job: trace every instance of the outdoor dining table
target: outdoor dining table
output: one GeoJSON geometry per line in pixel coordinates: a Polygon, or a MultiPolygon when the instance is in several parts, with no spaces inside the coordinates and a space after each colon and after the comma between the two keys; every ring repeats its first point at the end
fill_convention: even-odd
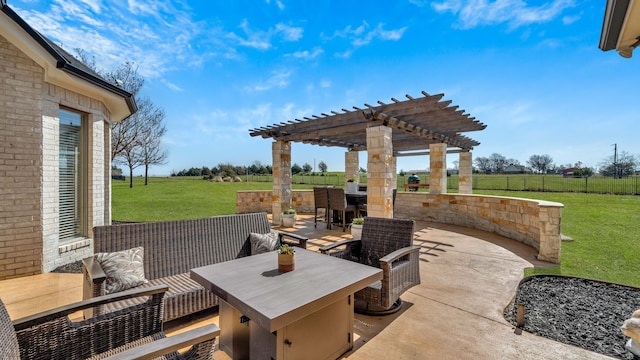
{"type": "Polygon", "coordinates": [[[376,268],[302,249],[296,249],[295,270],[288,272],[278,272],[276,251],[240,258],[234,260],[197,268],[191,270],[191,277],[220,298],[219,316],[220,338],[220,348],[234,359],[298,359],[303,358],[334,359],[353,348],[354,293],[382,278],[382,271],[376,268]]]}

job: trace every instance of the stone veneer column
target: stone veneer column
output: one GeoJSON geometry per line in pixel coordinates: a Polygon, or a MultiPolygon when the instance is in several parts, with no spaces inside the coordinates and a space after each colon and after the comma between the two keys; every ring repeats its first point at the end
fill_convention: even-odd
{"type": "Polygon", "coordinates": [[[398,176],[397,169],[397,158],[398,157],[394,156],[390,159],[392,160],[391,166],[393,171],[392,170],[392,175],[391,179],[392,189],[397,189],[397,174],[398,176]]]}
{"type": "Polygon", "coordinates": [[[393,155],[392,136],[392,129],[384,126],[366,128],[367,140],[368,163],[367,166],[367,215],[374,217],[393,218],[393,205],[392,201],[393,189],[397,185],[392,182],[395,175],[395,163],[393,155]]]}
{"type": "Polygon", "coordinates": [[[346,188],[346,179],[353,178],[356,183],[359,183],[359,151],[346,151],[345,154],[345,190],[346,188]]]}
{"type": "Polygon", "coordinates": [[[540,205],[539,210],[539,250],[537,258],[540,260],[555,263],[560,263],[561,247],[561,226],[562,208],[557,206],[548,206],[540,205]]]}
{"type": "Polygon", "coordinates": [[[447,144],[443,143],[438,143],[436,144],[430,144],[430,170],[429,193],[434,194],[443,194],[447,193],[447,184],[446,161],[447,144]]]}
{"type": "Polygon", "coordinates": [[[272,144],[273,172],[272,210],[273,225],[281,225],[282,219],[282,212],[291,206],[292,196],[291,183],[292,179],[291,170],[291,146],[289,141],[277,141],[272,144]]]}
{"type": "Polygon", "coordinates": [[[461,194],[472,194],[472,156],[471,152],[467,151],[468,152],[461,152],[459,155],[459,165],[458,169],[459,173],[459,187],[458,192],[461,194]]]}

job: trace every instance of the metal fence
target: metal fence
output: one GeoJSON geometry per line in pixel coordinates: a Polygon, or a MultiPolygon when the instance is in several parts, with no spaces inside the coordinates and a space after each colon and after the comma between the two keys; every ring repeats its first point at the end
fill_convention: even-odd
{"type": "MultiPolygon", "coordinates": [[[[534,191],[551,192],[568,192],[640,195],[640,176],[617,178],[597,176],[581,178],[566,178],[561,175],[536,175],[530,174],[496,175],[472,174],[472,187],[476,190],[534,191]]],[[[345,176],[341,174],[327,174],[323,175],[293,175],[292,184],[324,185],[343,186],[345,182],[345,176]]],[[[454,174],[447,177],[447,185],[449,192],[457,192],[458,186],[458,176],[454,174]]],[[[246,180],[254,182],[272,182],[272,175],[248,175],[246,180]]],[[[407,181],[408,175],[398,175],[397,180],[397,188],[402,190],[407,181]]],[[[429,183],[429,174],[419,174],[421,184],[429,183]]],[[[360,174],[360,184],[366,184],[366,174],[360,174]]],[[[421,189],[421,191],[428,191],[428,189],[421,189]]]]}

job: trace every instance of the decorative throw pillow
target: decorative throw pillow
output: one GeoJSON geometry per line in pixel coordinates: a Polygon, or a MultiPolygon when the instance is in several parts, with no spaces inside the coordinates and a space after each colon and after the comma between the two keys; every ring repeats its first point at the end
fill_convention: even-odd
{"type": "Polygon", "coordinates": [[[264,253],[276,250],[278,246],[278,233],[279,232],[276,231],[265,234],[250,233],[251,253],[253,255],[264,253]]]}
{"type": "Polygon", "coordinates": [[[144,247],[138,247],[127,250],[110,253],[99,253],[95,254],[95,258],[100,264],[107,277],[105,284],[105,290],[106,294],[114,293],[132,288],[144,284],[149,283],[144,274],[143,257],[144,247]]]}

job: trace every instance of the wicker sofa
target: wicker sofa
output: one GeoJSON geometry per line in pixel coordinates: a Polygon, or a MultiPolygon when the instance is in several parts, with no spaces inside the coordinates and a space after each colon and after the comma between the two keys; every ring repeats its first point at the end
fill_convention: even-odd
{"type": "MultiPolygon", "coordinates": [[[[251,255],[250,233],[266,234],[272,231],[266,212],[258,213],[229,215],[198,219],[113,225],[95,227],[93,241],[94,253],[105,253],[116,252],[138,247],[144,247],[144,274],[149,283],[141,286],[168,285],[170,289],[165,296],[163,321],[168,321],[218,305],[218,298],[190,278],[189,273],[190,269],[251,255]]],[[[93,257],[83,259],[83,271],[84,275],[83,294],[84,299],[104,295],[106,276],[98,261],[93,257]]],[[[279,242],[306,248],[307,238],[291,233],[278,232],[279,242]]],[[[112,311],[131,304],[122,303],[85,311],[85,318],[112,311]]]]}

